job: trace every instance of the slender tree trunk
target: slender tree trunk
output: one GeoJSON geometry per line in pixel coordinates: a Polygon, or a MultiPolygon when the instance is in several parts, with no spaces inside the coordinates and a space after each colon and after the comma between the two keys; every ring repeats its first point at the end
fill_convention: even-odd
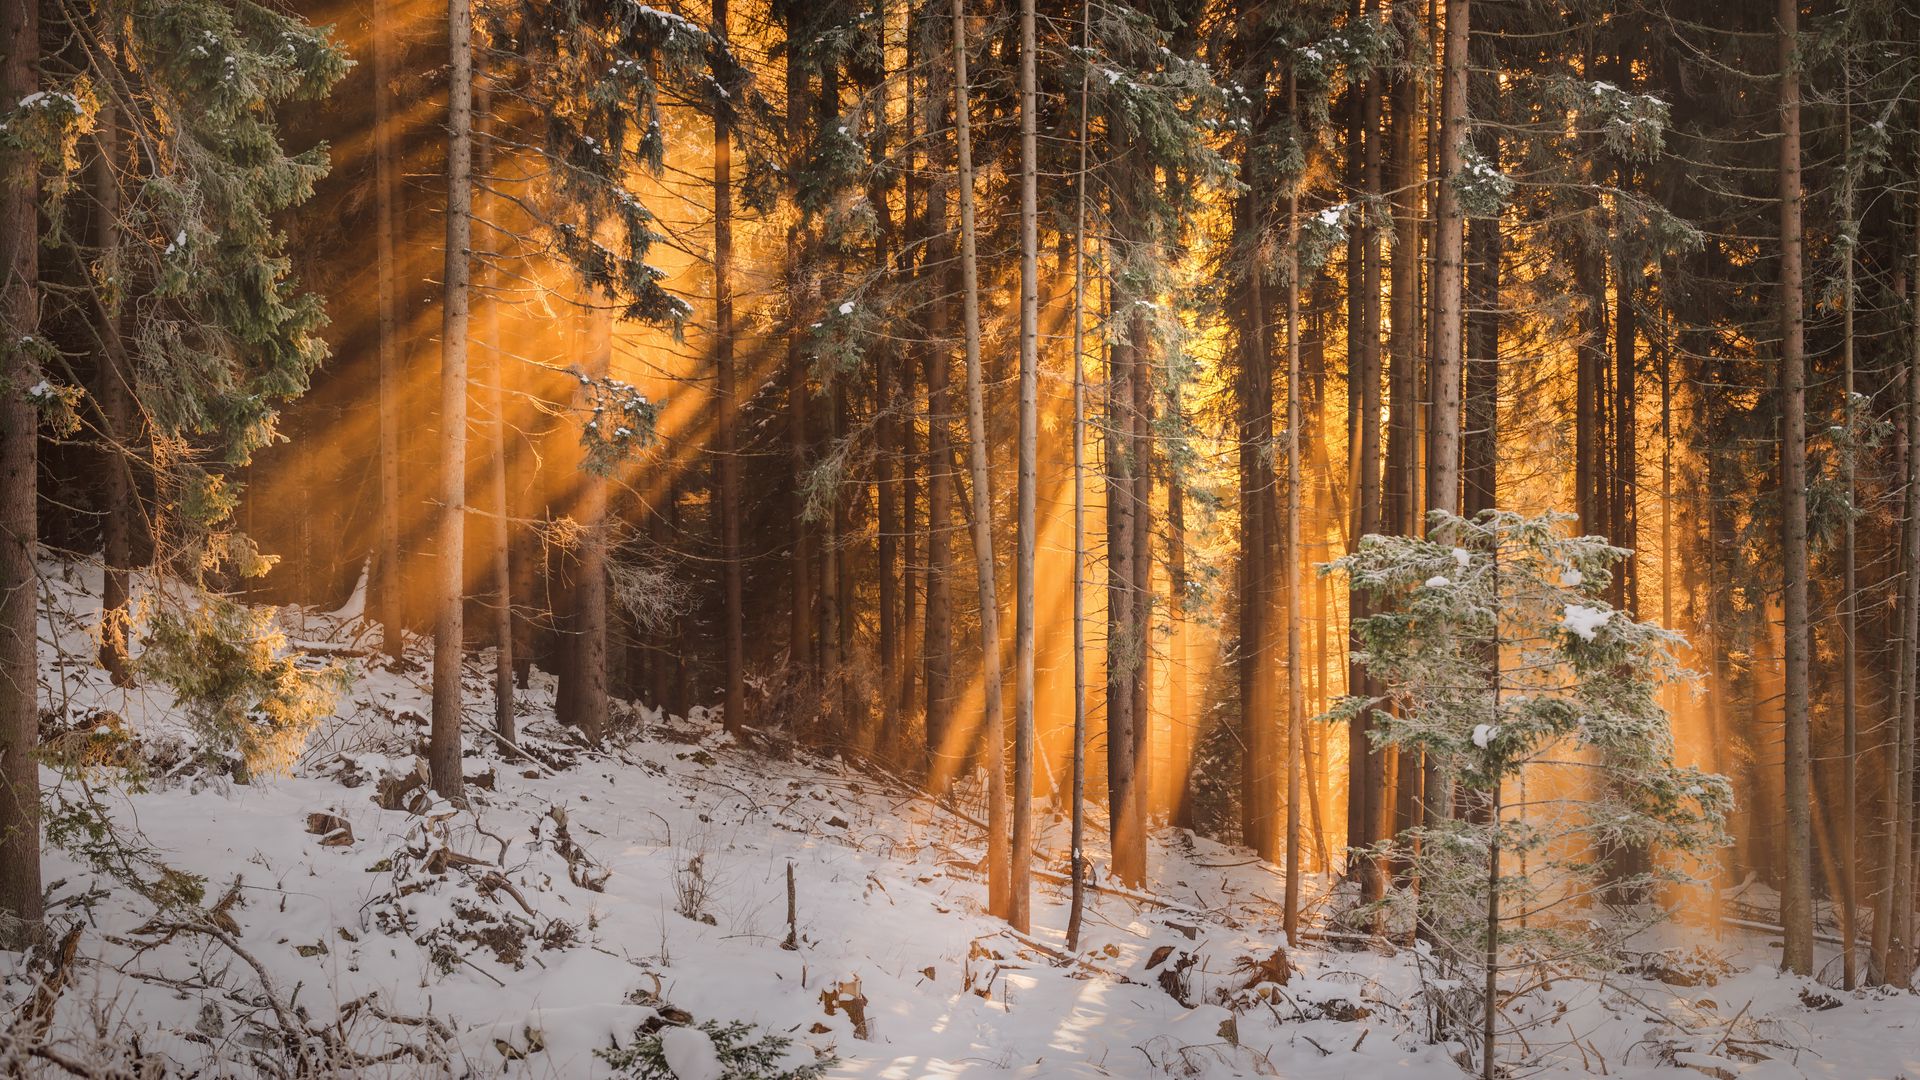
{"type": "Polygon", "coordinates": [[[925,457],[928,489],[927,550],[925,624],[923,644],[926,691],[925,723],[932,791],[941,795],[955,778],[965,754],[952,729],[952,596],[953,456],[951,447],[950,342],[950,309],[947,297],[953,277],[944,193],[930,191],[928,235],[932,238],[922,272],[930,276],[934,285],[928,317],[926,364],[928,437],[925,457]]]}
{"type": "MultiPolygon", "coordinates": [[[[608,593],[608,478],[590,462],[580,471],[575,516],[581,528],[573,603],[577,672],[577,696],[572,720],[591,743],[598,745],[606,734],[609,712],[607,671],[609,626],[608,593]]],[[[588,338],[585,356],[588,377],[599,382],[608,378],[611,368],[614,317],[611,299],[587,293],[582,299],[588,304],[588,338]]],[[[654,686],[654,704],[664,712],[670,708],[663,685],[654,686]]],[[[666,497],[671,501],[675,487],[669,481],[666,497]]],[[[581,416],[591,415],[588,408],[581,408],[581,416]]]]}
{"type": "MultiPolygon", "coordinates": [[[[1072,790],[1070,833],[1070,907],[1067,935],[1067,950],[1077,953],[1084,911],[1086,864],[1084,853],[1085,816],[1084,811],[1087,722],[1087,683],[1084,603],[1086,554],[1084,477],[1086,430],[1085,346],[1086,276],[1085,258],[1091,64],[1083,66],[1079,97],[1079,120],[1075,185],[1073,334],[1072,346],[1072,471],[1073,502],[1072,629],[1073,675],[1072,790]]],[[[1081,0],[1082,52],[1091,57],[1091,0],[1081,0]]]]}
{"type": "Polygon", "coordinates": [[[989,810],[988,872],[990,913],[1006,918],[1010,912],[1009,831],[1004,752],[1006,734],[1001,700],[1002,684],[998,602],[994,568],[991,473],[989,468],[980,339],[979,294],[975,240],[974,181],[971,155],[969,86],[965,0],[952,0],[955,126],[960,227],[960,260],[969,439],[969,465],[972,506],[971,533],[979,595],[984,713],[981,731],[985,741],[989,810]]]}
{"type": "MultiPolygon", "coordinates": [[[[1361,310],[1359,369],[1351,374],[1358,385],[1358,476],[1354,529],[1349,540],[1356,547],[1362,537],[1381,531],[1382,519],[1379,423],[1381,396],[1380,222],[1371,208],[1378,205],[1382,195],[1381,75],[1376,69],[1367,82],[1361,108],[1361,126],[1365,141],[1361,173],[1363,201],[1368,208],[1362,227],[1361,310]]],[[[1385,837],[1389,820],[1385,789],[1385,753],[1374,749],[1368,733],[1373,725],[1371,714],[1363,711],[1349,727],[1349,849],[1361,849],[1385,837]]],[[[1369,612],[1364,592],[1349,590],[1349,693],[1366,694],[1372,689],[1363,667],[1350,658],[1359,646],[1351,627],[1369,612]]],[[[1363,899],[1371,903],[1384,895],[1385,880],[1378,859],[1364,858],[1358,860],[1363,899]]],[[[1378,18],[1378,0],[1368,0],[1368,18],[1378,18]]]]}
{"type": "Polygon", "coordinates": [[[395,128],[397,124],[390,101],[394,76],[392,57],[397,44],[389,17],[393,7],[377,0],[372,6],[374,107],[373,137],[375,163],[376,257],[378,284],[379,460],[380,494],[376,572],[370,576],[371,612],[382,626],[382,648],[389,657],[398,659],[404,650],[404,583],[400,565],[400,485],[401,341],[398,312],[394,235],[396,185],[395,128]]]}
{"type": "MultiPolygon", "coordinates": [[[[1500,217],[1475,218],[1466,225],[1469,267],[1466,307],[1465,408],[1463,459],[1464,487],[1462,510],[1469,517],[1498,505],[1499,357],[1499,323],[1501,255],[1500,217]]],[[[1481,157],[1498,169],[1500,160],[1498,137],[1488,130],[1478,136],[1476,144],[1481,157]]],[[[1495,60],[1489,43],[1478,67],[1491,68],[1495,60]]]]}
{"type": "MultiPolygon", "coordinates": [[[[1250,252],[1245,270],[1243,323],[1239,329],[1238,416],[1237,446],[1241,516],[1239,555],[1239,677],[1242,755],[1242,841],[1269,861],[1276,856],[1273,812],[1271,728],[1272,713],[1268,611],[1269,551],[1265,505],[1273,474],[1267,459],[1271,421],[1270,351],[1262,277],[1265,271],[1256,253],[1250,252]]],[[[1241,234],[1251,236],[1258,230],[1258,205],[1251,192],[1241,199],[1241,234]]]]}
{"type": "MultiPolygon", "coordinates": [[[[1470,28],[1471,8],[1469,0],[1446,0],[1445,32],[1436,207],[1435,259],[1431,303],[1434,335],[1425,504],[1427,510],[1458,514],[1461,508],[1463,337],[1466,300],[1464,247],[1466,222],[1458,188],[1467,144],[1470,28]]],[[[1429,759],[1423,775],[1422,823],[1431,827],[1452,814],[1453,779],[1429,759]]]]}
{"type": "MultiPolygon", "coordinates": [[[[1888,799],[1893,805],[1890,899],[1890,930],[1884,981],[1900,988],[1912,987],[1914,964],[1914,875],[1916,735],[1920,735],[1920,618],[1920,334],[1913,335],[1907,377],[1904,515],[1905,519],[1904,551],[1901,559],[1902,585],[1900,652],[1903,658],[1904,687],[1893,708],[1896,748],[1888,782],[1888,799]]],[[[1915,270],[1912,276],[1913,302],[1920,311],[1920,224],[1916,224],[1914,238],[1915,270]]]]}
{"type": "MultiPolygon", "coordinates": [[[[1843,703],[1842,811],[1839,829],[1840,895],[1840,928],[1843,965],[1843,989],[1853,990],[1859,982],[1856,936],[1858,911],[1858,683],[1856,521],[1851,511],[1856,503],[1857,419],[1855,397],[1855,251],[1843,251],[1842,308],[1843,422],[1846,435],[1841,457],[1847,513],[1843,521],[1841,610],[1843,703]]],[[[1852,160],[1852,66],[1843,66],[1846,84],[1843,105],[1843,161],[1852,160]]],[[[1854,227],[1855,203],[1852,170],[1842,170],[1841,226],[1854,227]]],[[[1663,563],[1663,577],[1671,576],[1671,559],[1663,563]]],[[[1663,374],[1663,431],[1666,390],[1663,374]]]]}
{"type": "Polygon", "coordinates": [[[1782,336],[1779,375],[1782,422],[1780,469],[1785,635],[1785,797],[1787,812],[1786,862],[1781,914],[1785,935],[1782,968],[1801,975],[1811,974],[1813,951],[1811,870],[1809,672],[1807,493],[1799,87],[1796,38],[1799,0],[1779,0],[1777,11],[1780,67],[1779,100],[1782,127],[1779,145],[1782,336]]]}
{"type": "MultiPolygon", "coordinates": [[[[1301,785],[1304,708],[1300,617],[1301,471],[1300,467],[1301,381],[1300,259],[1299,187],[1304,178],[1294,177],[1287,194],[1288,233],[1287,304],[1288,369],[1286,388],[1286,507],[1282,564],[1287,646],[1287,721],[1285,885],[1283,926],[1290,945],[1299,941],[1301,853],[1301,785]]],[[[1292,71],[1287,76],[1289,114],[1297,110],[1297,85],[1292,71]]]]}
{"type": "Polygon", "coordinates": [[[1025,932],[1030,924],[1030,862],[1032,855],[1032,813],[1035,670],[1035,585],[1038,413],[1038,258],[1036,44],[1034,0],[1020,0],[1020,140],[1021,148],[1019,405],[1016,588],[1016,691],[1008,920],[1015,929],[1025,932]]]}
{"type": "MultiPolygon", "coordinates": [[[[807,366],[802,340],[808,322],[806,253],[802,226],[796,223],[788,228],[786,248],[788,323],[786,367],[787,425],[790,469],[788,503],[792,532],[790,555],[790,630],[789,657],[796,675],[804,676],[813,666],[814,596],[812,577],[813,546],[806,518],[806,483],[809,466],[807,408],[809,392],[807,366]]],[[[799,50],[789,50],[786,59],[786,127],[789,147],[797,148],[805,145],[807,78],[799,50]]],[[[788,31],[795,30],[790,13],[788,31]]]]}
{"type": "MultiPolygon", "coordinates": [[[[96,315],[98,340],[97,398],[102,419],[102,529],[103,585],[99,659],[115,686],[132,686],[133,678],[128,652],[131,550],[133,528],[137,510],[129,456],[134,435],[132,380],[122,330],[121,298],[115,289],[99,293],[96,315]]],[[[112,97],[106,97],[94,117],[97,154],[91,170],[95,197],[93,240],[95,254],[115,282],[120,281],[119,228],[122,209],[118,172],[121,159],[121,129],[112,97]]]]}
{"type": "MultiPolygon", "coordinates": [[[[494,678],[495,731],[510,742],[516,739],[514,605],[520,598],[514,591],[511,567],[511,522],[507,480],[510,441],[505,411],[506,350],[502,332],[501,305],[498,293],[502,275],[490,265],[484,273],[493,288],[485,294],[489,364],[484,382],[487,396],[489,445],[486,466],[489,501],[494,511],[488,532],[490,573],[495,599],[493,618],[496,652],[494,678]]],[[[483,137],[479,152],[481,183],[487,187],[487,221],[496,245],[504,246],[509,235],[500,225],[504,201],[492,195],[495,156],[492,137],[483,137]]],[[[477,88],[477,107],[484,123],[494,125],[490,87],[484,76],[477,88]]]]}
{"type": "MultiPolygon", "coordinates": [[[[37,457],[38,415],[22,389],[39,383],[37,352],[18,347],[0,350],[0,383],[10,388],[0,395],[0,948],[21,947],[38,937],[43,913],[40,864],[40,789],[35,750],[38,732],[37,601],[37,457]]],[[[39,334],[38,270],[39,230],[37,218],[39,187],[35,159],[28,151],[0,146],[0,318],[7,341],[19,342],[39,334]]],[[[16,103],[39,89],[39,5],[22,1],[0,7],[0,101],[16,103]]]]}
{"type": "Polygon", "coordinates": [[[470,0],[450,0],[448,11],[450,57],[446,227],[441,376],[442,500],[439,536],[439,575],[436,619],[429,766],[434,790],[449,800],[462,795],[461,734],[463,702],[461,680],[463,637],[466,446],[472,198],[471,101],[472,38],[470,0]]]}
{"type": "MultiPolygon", "coordinates": [[[[716,397],[715,450],[719,460],[717,470],[723,593],[723,648],[725,675],[722,712],[725,730],[738,734],[745,726],[744,647],[744,595],[741,538],[738,377],[735,363],[731,144],[733,119],[730,107],[715,108],[713,138],[715,332],[714,357],[716,397]]],[[[713,0],[711,34],[723,44],[728,42],[728,0],[713,0]]]]}

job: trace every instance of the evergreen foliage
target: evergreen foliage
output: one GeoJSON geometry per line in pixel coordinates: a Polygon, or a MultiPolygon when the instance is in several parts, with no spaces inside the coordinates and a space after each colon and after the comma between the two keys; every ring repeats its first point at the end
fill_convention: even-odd
{"type": "Polygon", "coordinates": [[[1355,621],[1360,661],[1381,689],[1378,698],[1344,697],[1324,719],[1345,720],[1373,708],[1375,746],[1422,753],[1458,784],[1459,812],[1402,832],[1380,852],[1408,869],[1382,904],[1429,943],[1444,974],[1456,977],[1528,962],[1563,970],[1607,965],[1620,941],[1643,924],[1647,913],[1611,920],[1601,910],[1603,883],[1624,892],[1689,881],[1686,871],[1721,847],[1733,793],[1726,778],[1673,763],[1673,741],[1660,693],[1685,675],[1675,656],[1679,635],[1610,607],[1603,598],[1614,566],[1630,554],[1598,537],[1567,535],[1568,515],[1486,511],[1472,519],[1435,511],[1426,537],[1371,536],[1325,570],[1344,575],[1371,599],[1371,614],[1355,621]],[[1615,874],[1606,855],[1635,846],[1665,852],[1668,862],[1636,876],[1615,874]]]}

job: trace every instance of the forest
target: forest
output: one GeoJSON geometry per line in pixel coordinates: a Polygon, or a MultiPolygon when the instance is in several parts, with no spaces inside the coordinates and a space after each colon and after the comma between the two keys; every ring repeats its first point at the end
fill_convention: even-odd
{"type": "Polygon", "coordinates": [[[674,1080],[847,1077],[1920,1076],[1920,505],[1920,5],[1881,0],[0,0],[0,1077],[606,1076],[674,1080]]]}

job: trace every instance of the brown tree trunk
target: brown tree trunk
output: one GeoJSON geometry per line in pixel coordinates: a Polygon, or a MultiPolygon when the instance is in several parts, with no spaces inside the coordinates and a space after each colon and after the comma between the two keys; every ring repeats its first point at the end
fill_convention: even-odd
{"type": "Polygon", "coordinates": [[[1785,934],[1782,967],[1799,975],[1811,975],[1813,954],[1811,869],[1809,671],[1807,494],[1799,79],[1797,52],[1798,0],[1779,0],[1777,9],[1780,68],[1779,101],[1782,127],[1779,145],[1780,203],[1780,298],[1782,325],[1779,377],[1782,423],[1780,473],[1785,635],[1785,739],[1786,863],[1781,916],[1785,934]]]}
{"type": "Polygon", "coordinates": [[[960,264],[969,441],[969,466],[972,507],[971,534],[979,598],[984,710],[981,733],[984,740],[988,787],[988,839],[987,868],[990,913],[1003,918],[1010,914],[1010,842],[1004,754],[1006,732],[1001,700],[1002,684],[999,619],[992,533],[992,476],[989,468],[980,336],[979,289],[977,266],[965,0],[952,0],[955,131],[960,229],[960,264]]]}
{"type": "MultiPolygon", "coordinates": [[[[1286,395],[1286,510],[1281,564],[1285,602],[1284,621],[1287,645],[1285,881],[1283,927],[1290,943],[1298,941],[1301,862],[1301,785],[1304,700],[1300,619],[1301,471],[1300,467],[1301,365],[1299,178],[1289,187],[1287,203],[1288,257],[1286,313],[1288,344],[1286,395]]],[[[1297,109],[1297,84],[1291,71],[1288,76],[1288,102],[1290,115],[1297,109]]]]}
{"type": "MultiPolygon", "coordinates": [[[[802,341],[808,323],[806,269],[802,264],[805,246],[801,224],[796,223],[787,229],[786,260],[788,318],[786,368],[787,425],[790,468],[788,506],[792,532],[790,555],[790,628],[789,657],[797,676],[805,676],[813,665],[814,597],[812,577],[813,547],[806,519],[806,482],[809,465],[807,407],[809,394],[807,364],[802,341]]],[[[788,50],[785,69],[787,98],[786,117],[789,147],[804,145],[807,78],[799,50],[788,50]]]]}
{"type": "Polygon", "coordinates": [[[472,36],[470,0],[450,0],[448,11],[450,59],[446,226],[441,378],[442,505],[438,542],[439,567],[429,763],[434,790],[449,800],[461,796],[463,780],[461,758],[465,508],[472,190],[471,109],[472,36]]]}
{"type": "Polygon", "coordinates": [[[392,659],[401,657],[404,647],[404,582],[400,564],[400,494],[401,332],[398,324],[397,275],[394,229],[396,188],[395,135],[396,120],[391,107],[394,50],[399,46],[390,22],[391,4],[373,3],[372,37],[374,97],[372,134],[375,160],[376,266],[378,281],[379,460],[380,494],[377,556],[374,574],[370,575],[370,613],[382,626],[382,648],[392,659]]]}
{"type": "MultiPolygon", "coordinates": [[[[744,595],[741,538],[738,375],[735,364],[731,148],[733,119],[729,107],[715,108],[713,140],[715,329],[714,361],[716,396],[715,443],[717,470],[723,597],[723,650],[725,674],[722,709],[724,730],[738,734],[745,726],[744,647],[744,595]]],[[[711,33],[723,44],[728,42],[728,0],[713,0],[711,33]]]]}
{"type": "Polygon", "coordinates": [[[1016,590],[1016,688],[1008,922],[1024,933],[1030,924],[1030,866],[1032,846],[1035,662],[1035,585],[1038,413],[1038,263],[1036,43],[1034,0],[1020,0],[1020,96],[1019,117],[1021,150],[1020,211],[1020,308],[1016,590]]]}
{"type": "MultiPolygon", "coordinates": [[[[507,481],[510,442],[505,412],[506,351],[502,334],[501,306],[498,295],[500,276],[496,268],[489,265],[483,273],[490,287],[482,291],[486,312],[488,365],[483,379],[487,405],[486,484],[492,512],[488,530],[488,568],[495,600],[492,617],[496,649],[494,679],[495,731],[509,742],[516,739],[513,612],[516,598],[511,570],[511,531],[507,481]]],[[[493,136],[483,134],[478,153],[481,182],[491,193],[495,160],[493,136]]],[[[496,247],[505,244],[508,234],[501,224],[503,200],[488,194],[486,220],[496,247]]],[[[490,85],[483,72],[476,86],[476,106],[483,123],[494,125],[490,85]]]]}
{"type": "MultiPolygon", "coordinates": [[[[0,948],[22,947],[38,936],[43,912],[40,864],[40,789],[35,750],[38,732],[37,603],[37,443],[39,416],[23,391],[41,380],[36,352],[18,347],[0,351],[0,382],[10,389],[0,395],[0,948]]],[[[0,318],[7,341],[19,342],[39,334],[37,283],[40,234],[37,218],[39,189],[35,159],[28,151],[0,146],[0,318]]],[[[39,87],[39,24],[37,3],[8,3],[0,13],[0,100],[15,104],[39,87]]]]}
{"type": "MultiPolygon", "coordinates": [[[[134,683],[128,652],[130,579],[132,537],[137,511],[130,458],[134,429],[133,386],[122,330],[121,298],[114,290],[99,293],[96,313],[98,350],[97,394],[102,426],[102,532],[103,584],[99,660],[115,686],[126,687],[134,683]]],[[[121,130],[111,97],[104,99],[94,119],[97,156],[91,170],[95,198],[93,236],[95,254],[113,280],[119,281],[119,227],[122,210],[118,173],[121,159],[121,130]]]]}

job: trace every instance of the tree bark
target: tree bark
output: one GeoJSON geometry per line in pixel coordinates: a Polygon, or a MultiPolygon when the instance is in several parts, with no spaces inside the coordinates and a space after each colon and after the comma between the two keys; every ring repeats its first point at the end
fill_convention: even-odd
{"type": "MultiPolygon", "coordinates": [[[[740,464],[738,446],[739,408],[733,320],[734,313],[731,146],[733,119],[730,107],[724,104],[714,109],[713,142],[715,330],[714,361],[716,394],[715,451],[718,457],[717,469],[723,596],[723,648],[725,675],[722,711],[724,729],[737,735],[745,726],[744,647],[744,595],[741,538],[740,464]]],[[[728,43],[728,0],[713,0],[710,32],[723,46],[728,43]]]]}
{"type": "MultiPolygon", "coordinates": [[[[488,529],[489,569],[495,600],[492,617],[496,647],[494,678],[495,731],[510,742],[516,739],[514,605],[521,597],[515,592],[511,567],[511,516],[507,480],[510,446],[504,386],[507,362],[498,291],[501,277],[496,266],[489,265],[484,273],[492,288],[485,293],[488,369],[484,379],[488,414],[488,449],[485,480],[493,513],[488,529]]],[[[501,225],[504,200],[492,195],[495,156],[492,137],[483,137],[479,152],[481,181],[488,189],[486,221],[497,244],[504,246],[509,234],[501,225]]],[[[485,124],[495,125],[490,87],[484,74],[477,87],[477,108],[485,124]]]]}
{"type": "Polygon", "coordinates": [[[370,578],[370,612],[382,627],[382,651],[397,660],[404,651],[404,583],[400,565],[400,421],[402,381],[394,238],[396,178],[394,116],[390,101],[395,41],[390,21],[391,5],[377,1],[373,4],[372,37],[374,97],[372,138],[374,143],[378,346],[380,498],[376,571],[370,578]]]}
{"type": "MultiPolygon", "coordinates": [[[[1286,867],[1283,926],[1290,945],[1298,942],[1301,862],[1301,784],[1304,699],[1300,618],[1301,471],[1300,467],[1301,381],[1300,258],[1299,188],[1304,179],[1296,176],[1289,185],[1287,200],[1288,226],[1288,271],[1287,300],[1288,370],[1286,388],[1286,518],[1281,566],[1284,577],[1284,619],[1287,641],[1286,867]]],[[[1293,73],[1288,73],[1288,101],[1290,114],[1297,110],[1297,85],[1293,73]]]]}
{"type": "Polygon", "coordinates": [[[472,196],[471,0],[450,0],[448,10],[450,62],[446,225],[441,380],[442,505],[440,509],[438,586],[429,764],[434,790],[449,800],[461,796],[463,780],[461,760],[465,492],[472,196]]]}
{"type": "Polygon", "coordinates": [[[1799,78],[1796,45],[1799,0],[1779,0],[1777,10],[1780,75],[1778,100],[1782,123],[1779,145],[1780,209],[1780,297],[1782,329],[1778,387],[1781,409],[1780,475],[1785,635],[1785,740],[1786,862],[1781,914],[1785,935],[1782,967],[1799,975],[1811,975],[1813,954],[1811,869],[1809,671],[1807,494],[1799,78]]]}
{"type": "MultiPolygon", "coordinates": [[[[1066,938],[1068,952],[1077,952],[1084,912],[1086,868],[1084,857],[1087,675],[1084,608],[1086,552],[1085,505],[1086,386],[1084,373],[1085,357],[1086,267],[1085,260],[1091,64],[1083,67],[1079,98],[1078,156],[1075,183],[1073,335],[1072,340],[1072,486],[1073,490],[1072,613],[1073,707],[1070,843],[1070,907],[1066,938]]],[[[1091,0],[1081,0],[1081,42],[1083,52],[1091,56],[1091,0]]]]}
{"type": "Polygon", "coordinates": [[[1016,586],[1016,691],[1008,920],[1015,929],[1025,932],[1030,924],[1030,864],[1033,843],[1031,812],[1033,782],[1035,663],[1035,584],[1038,412],[1038,276],[1037,135],[1035,0],[1020,0],[1020,142],[1021,148],[1019,405],[1016,586]]]}
{"type": "MultiPolygon", "coordinates": [[[[38,734],[37,599],[37,411],[23,391],[41,381],[37,354],[27,348],[0,349],[0,383],[10,388],[0,395],[0,948],[22,947],[38,936],[43,914],[40,861],[40,798],[38,764],[34,754],[38,734]]],[[[38,336],[39,187],[35,160],[27,150],[0,148],[0,315],[7,340],[17,343],[38,336]]],[[[21,1],[0,9],[0,101],[15,103],[37,91],[40,82],[38,4],[21,1]]]]}
{"type": "Polygon", "coordinates": [[[972,507],[971,534],[979,595],[984,713],[982,726],[988,782],[989,826],[987,863],[990,913],[1003,918],[1010,914],[1010,844],[1004,755],[1005,735],[1001,697],[1002,675],[992,528],[992,477],[989,469],[980,337],[979,290],[977,267],[965,0],[952,0],[955,129],[960,231],[960,261],[969,440],[969,467],[972,507]]]}
{"type": "Polygon", "coordinates": [[[123,338],[119,225],[122,211],[118,171],[121,157],[121,130],[115,105],[109,97],[103,99],[94,119],[97,156],[91,168],[95,200],[92,242],[113,284],[97,294],[96,326],[98,349],[97,396],[102,422],[102,542],[103,584],[99,660],[115,686],[128,687],[134,682],[128,653],[131,546],[137,510],[130,463],[134,426],[133,378],[123,338]]]}
{"type": "MultiPolygon", "coordinates": [[[[790,476],[787,502],[792,531],[789,570],[791,598],[789,656],[796,676],[805,677],[813,666],[814,597],[812,578],[813,547],[806,519],[806,482],[809,465],[807,407],[809,394],[807,364],[802,345],[803,329],[808,325],[806,269],[802,264],[805,246],[802,226],[797,222],[789,227],[786,239],[786,263],[788,318],[786,369],[787,425],[790,476]]],[[[789,148],[796,152],[804,145],[807,78],[799,50],[788,50],[785,68],[787,100],[786,123],[789,148]]],[[[789,33],[795,29],[789,12],[789,33]]]]}

